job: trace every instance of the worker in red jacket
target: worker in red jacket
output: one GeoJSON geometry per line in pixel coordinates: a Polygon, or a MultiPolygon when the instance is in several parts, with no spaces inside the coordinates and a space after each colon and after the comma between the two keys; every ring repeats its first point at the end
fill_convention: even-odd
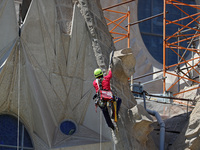
{"type": "MultiPolygon", "coordinates": [[[[101,69],[99,68],[97,68],[96,70],[95,68],[94,75],[96,79],[93,81],[93,85],[96,91],[96,93],[94,97],[92,98],[95,99],[98,95],[98,93],[100,89],[104,90],[111,91],[110,84],[110,80],[112,77],[112,72],[110,67],[109,70],[108,75],[104,76],[103,77],[103,73],[101,69]]],[[[114,130],[115,128],[112,122],[109,114],[108,109],[106,104],[99,106],[100,107],[102,111],[107,124],[108,124],[108,126],[114,130]]],[[[121,104],[121,99],[119,98],[117,98],[117,114],[118,116],[118,112],[121,104]]],[[[113,118],[114,118],[113,114],[112,117],[113,118]]]]}
{"type": "MultiPolygon", "coordinates": [[[[107,76],[103,77],[103,73],[101,69],[97,68],[99,69],[95,69],[94,73],[95,77],[101,79],[102,78],[103,79],[101,85],[102,83],[102,89],[105,90],[109,90],[110,91],[111,90],[110,85],[110,80],[112,77],[112,75],[111,68],[110,68],[107,76]]],[[[96,91],[96,94],[99,90],[99,86],[96,81],[95,79],[93,82],[93,85],[96,91]]]]}

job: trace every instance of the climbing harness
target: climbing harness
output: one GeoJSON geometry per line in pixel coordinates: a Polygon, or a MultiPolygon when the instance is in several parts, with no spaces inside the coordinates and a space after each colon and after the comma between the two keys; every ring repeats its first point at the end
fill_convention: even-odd
{"type": "Polygon", "coordinates": [[[111,91],[101,90],[99,90],[100,98],[101,99],[107,101],[112,100],[113,99],[113,95],[111,91]]]}
{"type": "Polygon", "coordinates": [[[103,90],[102,88],[102,84],[101,84],[103,80],[103,78],[101,79],[96,79],[96,82],[99,88],[99,91],[98,92],[94,97],[96,108],[96,112],[97,110],[97,106],[99,106],[101,108],[107,107],[111,107],[111,110],[114,112],[112,112],[114,116],[114,121],[117,122],[117,103],[116,99],[117,100],[113,94],[112,91],[107,90],[103,90]]]}

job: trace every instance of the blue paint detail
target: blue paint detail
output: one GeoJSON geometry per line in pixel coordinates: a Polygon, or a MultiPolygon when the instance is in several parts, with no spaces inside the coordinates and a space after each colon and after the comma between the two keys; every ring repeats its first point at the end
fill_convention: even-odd
{"type": "Polygon", "coordinates": [[[60,125],[60,129],[62,132],[63,133],[67,135],[73,135],[76,131],[77,129],[75,123],[70,120],[65,120],[67,121],[63,121],[60,125]]]}

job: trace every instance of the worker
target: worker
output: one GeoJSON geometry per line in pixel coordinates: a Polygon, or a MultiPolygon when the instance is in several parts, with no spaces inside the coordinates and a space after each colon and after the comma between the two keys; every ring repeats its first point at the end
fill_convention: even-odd
{"type": "MultiPolygon", "coordinates": [[[[94,99],[95,99],[99,96],[99,92],[100,88],[102,90],[111,91],[110,82],[110,81],[112,77],[112,72],[110,67],[109,70],[108,75],[104,76],[103,77],[103,73],[101,69],[99,68],[98,68],[94,70],[94,75],[96,79],[96,80],[93,81],[93,85],[96,91],[96,93],[93,98],[94,99]]],[[[107,102],[106,101],[102,101],[101,104],[97,103],[95,103],[96,107],[98,105],[101,109],[103,113],[105,119],[108,126],[114,130],[115,130],[115,126],[113,124],[110,116],[108,110],[107,106],[107,102]]],[[[117,97],[113,96],[112,98],[117,101],[117,116],[118,118],[118,114],[120,107],[121,103],[121,99],[117,97]]],[[[114,114],[112,114],[112,119],[114,118],[114,114]]]]}

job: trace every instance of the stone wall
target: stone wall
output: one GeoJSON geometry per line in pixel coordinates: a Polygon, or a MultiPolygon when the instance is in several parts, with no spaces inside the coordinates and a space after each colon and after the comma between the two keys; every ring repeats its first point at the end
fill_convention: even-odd
{"type": "MultiPolygon", "coordinates": [[[[20,120],[25,126],[31,137],[35,150],[62,149],[72,149],[74,145],[80,148],[81,144],[88,149],[92,149],[91,144],[98,148],[99,144],[105,144],[108,149],[126,150],[129,149],[155,149],[154,144],[149,134],[154,129],[151,127],[152,119],[147,113],[142,106],[138,106],[130,90],[128,82],[128,77],[134,73],[135,59],[131,49],[124,49],[116,51],[110,34],[107,27],[99,0],[58,1],[50,0],[33,0],[21,30],[21,36],[18,43],[13,46],[6,62],[0,74],[0,93],[1,97],[0,102],[0,113],[19,116],[20,120]],[[109,66],[110,54],[114,50],[113,65],[112,69],[113,73],[112,86],[114,93],[123,99],[120,111],[118,124],[119,132],[112,132],[105,122],[101,115],[101,111],[99,108],[95,113],[95,107],[92,98],[95,93],[92,83],[94,79],[93,70],[100,67],[106,73],[109,66]],[[60,129],[60,123],[66,120],[71,120],[75,122],[77,126],[77,131],[72,135],[63,134],[60,129]],[[20,108],[18,106],[20,99],[20,108]]],[[[9,30],[14,27],[5,24],[0,31],[9,30]]],[[[17,36],[15,31],[11,38],[17,36]]],[[[14,15],[9,13],[4,13],[8,15],[14,15]]],[[[2,37],[3,42],[7,44],[2,37]]],[[[1,59],[3,54],[1,53],[1,59]]]]}
{"type": "Polygon", "coordinates": [[[73,11],[73,4],[72,0],[55,0],[56,7],[57,21],[57,22],[60,26],[60,28],[63,33],[70,34],[71,28],[72,15],[73,11]]]}

